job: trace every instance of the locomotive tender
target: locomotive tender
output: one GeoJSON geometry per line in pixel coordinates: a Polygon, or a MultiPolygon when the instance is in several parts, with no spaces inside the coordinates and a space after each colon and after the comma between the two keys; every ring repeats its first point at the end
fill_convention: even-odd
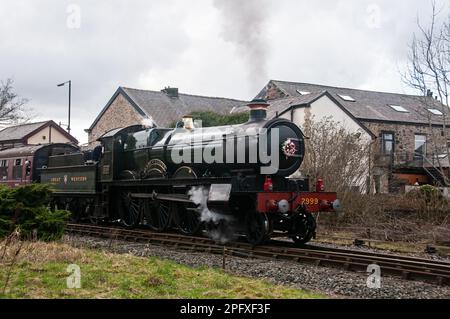
{"type": "Polygon", "coordinates": [[[195,128],[191,119],[185,118],[185,124],[175,129],[145,127],[138,125],[112,130],[98,139],[101,145],[89,154],[78,153],[50,157],[46,168],[41,170],[41,181],[53,185],[55,190],[53,205],[70,210],[75,220],[88,219],[93,222],[104,221],[120,221],[127,227],[145,225],[156,231],[165,231],[173,227],[188,235],[195,235],[205,229],[237,234],[245,234],[251,244],[261,244],[275,236],[290,237],[298,246],[307,242],[315,236],[316,225],[313,213],[338,209],[339,203],[335,193],[324,192],[320,181],[315,192],[310,192],[308,179],[288,179],[301,166],[305,152],[304,135],[294,123],[282,118],[266,119],[268,103],[263,100],[254,100],[249,104],[250,112],[249,121],[245,124],[221,127],[195,128]]]}

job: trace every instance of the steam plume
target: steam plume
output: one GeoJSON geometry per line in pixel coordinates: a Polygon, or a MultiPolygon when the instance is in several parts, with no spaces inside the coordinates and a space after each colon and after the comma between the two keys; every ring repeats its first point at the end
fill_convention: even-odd
{"type": "Polygon", "coordinates": [[[266,65],[267,53],[266,43],[264,33],[264,26],[268,12],[267,5],[267,0],[214,0],[214,6],[221,12],[223,23],[222,36],[224,40],[233,43],[237,48],[239,53],[243,58],[245,63],[248,67],[248,77],[251,82],[251,86],[258,86],[267,79],[266,65]]]}
{"type": "MultiPolygon", "coordinates": [[[[217,225],[221,223],[229,224],[227,223],[231,221],[231,217],[211,211],[207,206],[208,190],[201,187],[192,187],[188,193],[190,199],[194,204],[198,205],[198,209],[200,213],[200,217],[201,221],[208,224],[217,225]]],[[[234,239],[233,232],[230,226],[223,228],[214,228],[208,231],[208,236],[212,239],[221,243],[224,244],[234,239]]]]}
{"type": "Polygon", "coordinates": [[[146,118],[141,121],[141,125],[145,128],[149,128],[156,127],[156,125],[152,117],[148,117],[150,118],[146,118]]]}

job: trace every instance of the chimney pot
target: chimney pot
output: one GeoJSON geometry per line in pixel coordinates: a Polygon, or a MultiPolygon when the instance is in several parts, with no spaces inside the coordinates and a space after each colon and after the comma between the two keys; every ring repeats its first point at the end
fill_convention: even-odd
{"type": "Polygon", "coordinates": [[[247,105],[250,109],[250,113],[249,122],[260,121],[266,120],[267,116],[267,110],[270,104],[268,104],[266,100],[262,99],[255,99],[248,104],[247,105]]]}
{"type": "Polygon", "coordinates": [[[175,88],[167,87],[162,90],[161,91],[171,98],[178,98],[179,96],[179,92],[178,88],[175,88]]]}

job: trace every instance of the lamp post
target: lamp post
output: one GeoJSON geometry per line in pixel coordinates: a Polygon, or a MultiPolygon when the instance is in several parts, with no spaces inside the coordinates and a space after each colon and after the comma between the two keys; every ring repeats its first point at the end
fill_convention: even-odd
{"type": "Polygon", "coordinates": [[[71,130],[70,126],[71,120],[71,80],[70,80],[63,83],[56,85],[59,87],[61,87],[68,83],[69,87],[69,93],[68,116],[68,125],[67,130],[70,135],[70,130],[71,130]]]}

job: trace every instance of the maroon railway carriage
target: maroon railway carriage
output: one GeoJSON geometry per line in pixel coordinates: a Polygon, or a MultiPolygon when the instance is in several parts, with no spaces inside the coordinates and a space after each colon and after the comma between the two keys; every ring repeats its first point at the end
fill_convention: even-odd
{"type": "Polygon", "coordinates": [[[50,156],[63,155],[79,152],[79,148],[70,144],[54,143],[56,144],[32,145],[14,148],[11,148],[0,150],[0,185],[5,185],[13,187],[29,184],[35,182],[40,182],[41,168],[48,166],[48,160],[50,156]]]}

